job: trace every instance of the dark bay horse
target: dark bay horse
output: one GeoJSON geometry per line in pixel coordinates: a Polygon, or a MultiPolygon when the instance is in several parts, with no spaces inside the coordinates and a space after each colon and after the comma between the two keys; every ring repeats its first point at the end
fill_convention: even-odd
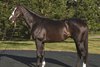
{"type": "Polygon", "coordinates": [[[86,23],[86,21],[79,19],[67,19],[61,20],[51,19],[40,16],[24,7],[25,6],[17,5],[12,13],[12,14],[9,18],[10,21],[11,19],[12,23],[16,23],[14,22],[16,21],[18,17],[22,16],[25,20],[27,25],[28,26],[32,36],[34,38],[36,45],[36,47],[37,51],[36,49],[37,59],[37,63],[36,67],[43,67],[45,66],[44,51],[44,43],[47,42],[56,42],[63,41],[69,37],[71,37],[74,41],[76,45],[78,60],[77,58],[77,62],[75,66],[75,67],[79,67],[84,66],[82,67],[87,67],[88,50],[88,27],[86,23]],[[83,63],[81,66],[81,62],[83,63]]]}

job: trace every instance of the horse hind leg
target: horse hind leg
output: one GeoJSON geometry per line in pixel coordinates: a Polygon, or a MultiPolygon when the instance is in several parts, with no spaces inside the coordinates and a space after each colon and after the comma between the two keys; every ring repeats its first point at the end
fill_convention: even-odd
{"type": "Polygon", "coordinates": [[[83,67],[87,67],[87,63],[88,55],[88,36],[87,32],[85,32],[82,37],[79,48],[81,53],[81,57],[83,64],[82,65],[83,67]]]}
{"type": "Polygon", "coordinates": [[[88,50],[88,39],[86,34],[83,34],[79,36],[75,39],[74,40],[76,44],[77,54],[78,54],[78,58],[77,62],[76,67],[80,67],[80,64],[82,60],[83,65],[82,63],[83,66],[81,67],[86,67],[87,65],[85,64],[87,64],[88,50]]]}
{"type": "Polygon", "coordinates": [[[83,67],[87,67],[87,62],[88,52],[85,44],[84,43],[83,41],[80,48],[81,54],[81,58],[83,63],[83,67]]]}
{"type": "Polygon", "coordinates": [[[84,49],[83,62],[83,67],[87,67],[88,55],[88,32],[85,32],[83,39],[84,38],[83,42],[84,40],[84,49]]]}
{"type": "Polygon", "coordinates": [[[77,46],[77,50],[78,58],[77,62],[76,67],[80,67],[81,65],[80,64],[82,61],[83,65],[82,63],[83,67],[86,67],[86,61],[85,63],[86,57],[85,59],[86,55],[86,51],[84,47],[84,43],[83,45],[84,42],[78,42],[76,46],[77,46]]]}
{"type": "Polygon", "coordinates": [[[75,67],[80,67],[81,59],[82,56],[80,48],[80,42],[79,41],[75,41],[76,45],[77,53],[78,59],[77,57],[77,62],[75,67]]]}

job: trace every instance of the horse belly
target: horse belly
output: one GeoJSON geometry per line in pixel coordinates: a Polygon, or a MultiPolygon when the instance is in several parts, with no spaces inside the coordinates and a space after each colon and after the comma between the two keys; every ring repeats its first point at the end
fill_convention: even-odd
{"type": "Polygon", "coordinates": [[[46,41],[52,42],[63,41],[65,39],[63,35],[59,33],[57,33],[49,34],[51,33],[47,34],[46,39],[46,41]]]}
{"type": "Polygon", "coordinates": [[[64,27],[65,28],[57,29],[53,29],[51,33],[50,29],[49,31],[46,31],[46,41],[55,41],[53,42],[57,41],[55,42],[60,41],[62,41],[68,38],[69,36],[70,38],[70,32],[64,27]]]}

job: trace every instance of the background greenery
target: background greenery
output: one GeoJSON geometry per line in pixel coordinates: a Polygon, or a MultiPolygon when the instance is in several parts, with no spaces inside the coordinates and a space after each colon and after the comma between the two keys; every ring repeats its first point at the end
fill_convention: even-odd
{"type": "Polygon", "coordinates": [[[76,0],[78,1],[72,0],[0,0],[0,39],[3,40],[8,40],[14,38],[20,38],[21,40],[24,39],[30,39],[29,33],[26,26],[24,24],[25,21],[22,19],[18,20],[17,23],[18,21],[16,29],[13,29],[13,26],[9,23],[11,23],[8,19],[16,4],[20,4],[24,5],[24,6],[40,15],[45,16],[52,19],[59,19],[70,18],[74,18],[74,17],[83,19],[87,20],[87,23],[89,27],[89,31],[95,33],[95,32],[99,32],[100,30],[100,0],[76,0]],[[13,33],[13,37],[12,35],[13,33]]]}

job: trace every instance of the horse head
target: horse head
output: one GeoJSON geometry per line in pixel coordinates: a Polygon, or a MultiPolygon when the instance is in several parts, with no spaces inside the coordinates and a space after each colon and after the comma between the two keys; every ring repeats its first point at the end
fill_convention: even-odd
{"type": "Polygon", "coordinates": [[[17,5],[14,9],[10,17],[9,18],[10,21],[11,19],[12,23],[15,23],[16,19],[20,16],[21,16],[22,12],[21,13],[21,8],[20,7],[22,6],[17,5]]]}

